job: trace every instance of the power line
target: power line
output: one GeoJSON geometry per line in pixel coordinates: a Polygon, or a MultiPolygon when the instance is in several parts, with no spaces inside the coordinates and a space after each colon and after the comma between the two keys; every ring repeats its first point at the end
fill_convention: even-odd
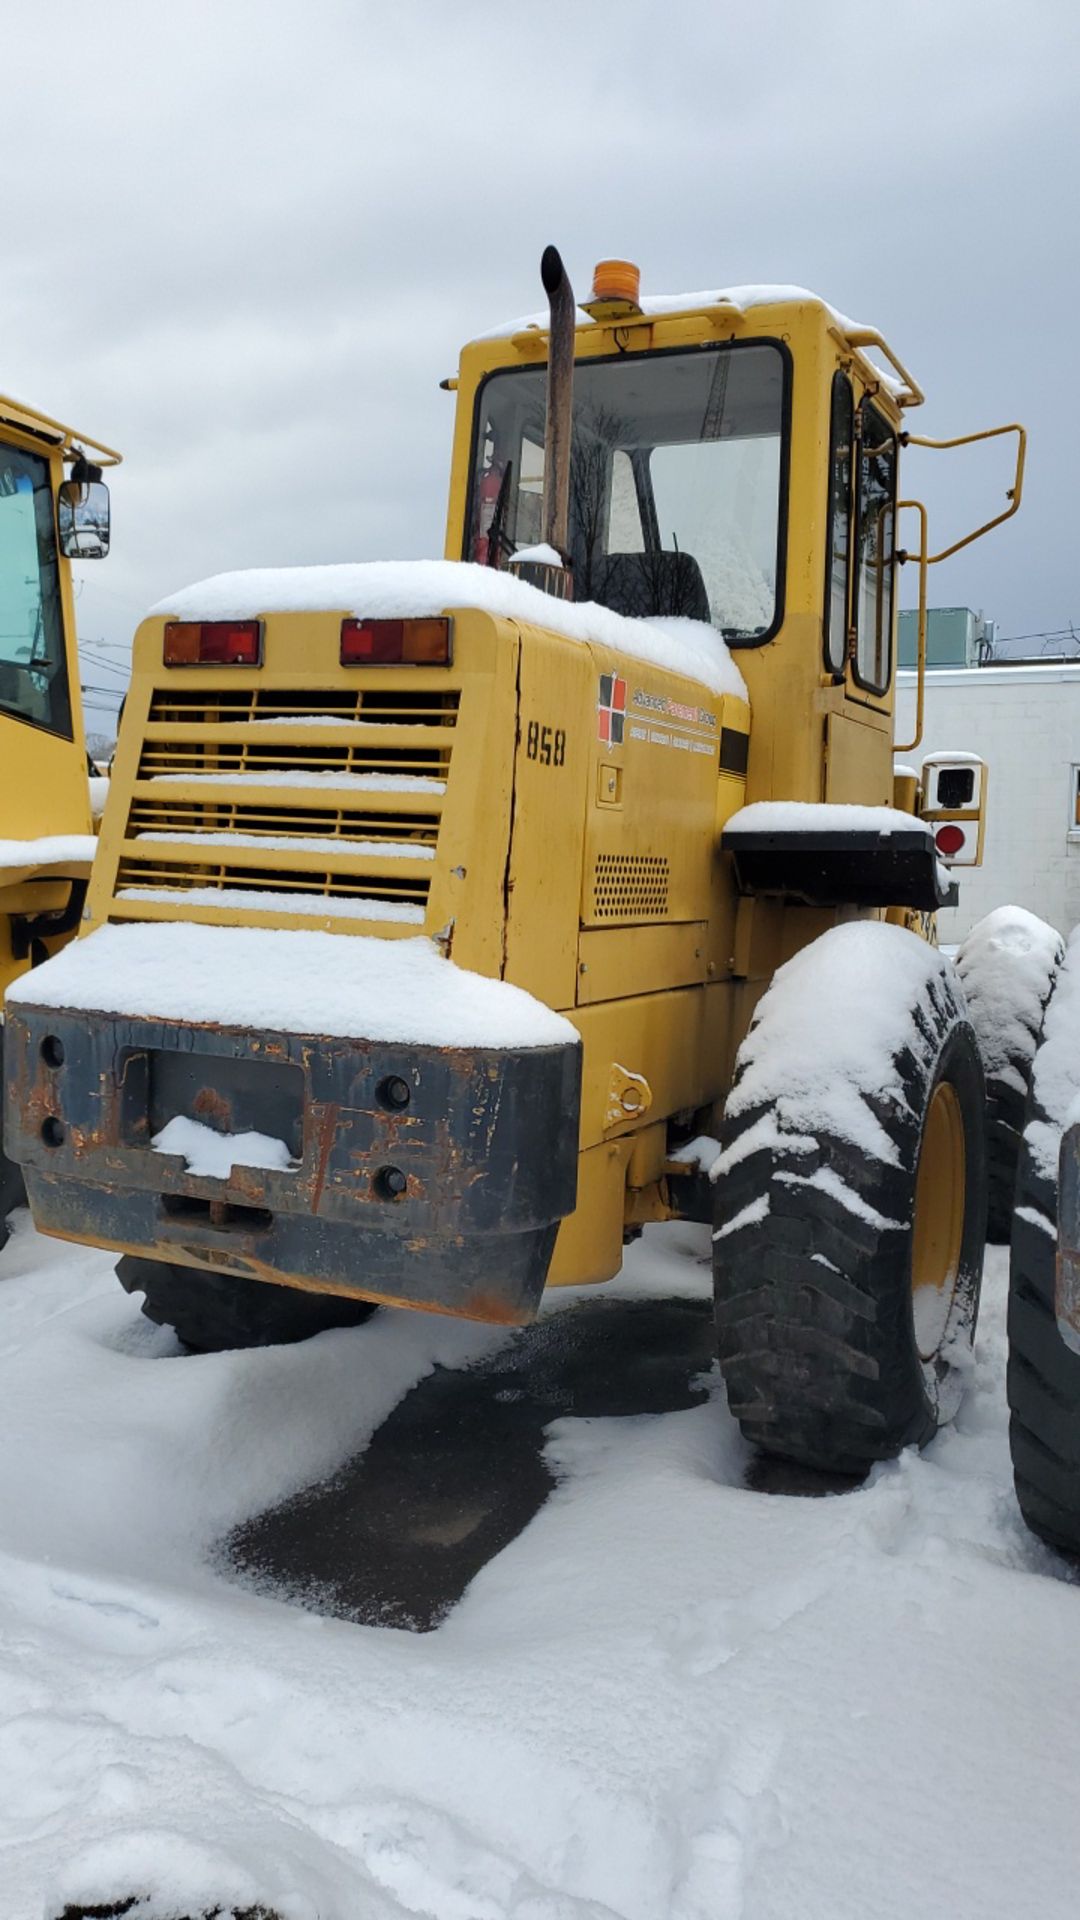
{"type": "Polygon", "coordinates": [[[102,670],[119,675],[126,680],[130,678],[130,666],[126,669],[115,665],[99,656],[92,650],[84,646],[80,651],[80,657],[91,662],[95,666],[102,670]]]}
{"type": "Polygon", "coordinates": [[[1040,639],[1080,638],[1077,634],[1075,624],[1071,623],[1057,629],[1032,632],[1013,635],[1004,635],[996,636],[997,644],[1010,644],[1040,639]]]}

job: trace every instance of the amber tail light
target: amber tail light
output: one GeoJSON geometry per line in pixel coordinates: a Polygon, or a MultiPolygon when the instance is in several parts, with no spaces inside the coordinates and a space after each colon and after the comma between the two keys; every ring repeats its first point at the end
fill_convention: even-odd
{"type": "Polygon", "coordinates": [[[340,660],[342,665],[367,666],[387,664],[402,665],[446,666],[452,662],[452,621],[446,617],[365,620],[345,619],[341,625],[340,660]]]}
{"type": "Polygon", "coordinates": [[[260,666],[262,658],[262,624],[259,620],[224,622],[167,622],[164,629],[163,660],[166,665],[231,665],[260,666]]]}

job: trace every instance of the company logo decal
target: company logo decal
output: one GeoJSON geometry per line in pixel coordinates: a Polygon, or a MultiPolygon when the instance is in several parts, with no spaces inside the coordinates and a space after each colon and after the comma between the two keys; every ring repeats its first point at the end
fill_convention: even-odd
{"type": "Polygon", "coordinates": [[[633,704],[639,708],[675,721],[716,730],[717,716],[708,709],[677,701],[666,695],[660,695],[637,687],[633,694],[633,704]]]}
{"type": "Polygon", "coordinates": [[[617,745],[623,743],[627,700],[627,683],[620,675],[600,674],[597,721],[598,739],[606,744],[617,745]]]}

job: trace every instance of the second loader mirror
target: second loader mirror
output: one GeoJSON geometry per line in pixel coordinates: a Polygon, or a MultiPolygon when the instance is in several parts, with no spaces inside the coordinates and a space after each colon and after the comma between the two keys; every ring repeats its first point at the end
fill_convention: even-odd
{"type": "Polygon", "coordinates": [[[108,554],[110,539],[110,499],[108,486],[101,479],[82,481],[71,479],[61,485],[58,496],[58,528],[61,551],[68,558],[84,560],[102,558],[108,554]]]}

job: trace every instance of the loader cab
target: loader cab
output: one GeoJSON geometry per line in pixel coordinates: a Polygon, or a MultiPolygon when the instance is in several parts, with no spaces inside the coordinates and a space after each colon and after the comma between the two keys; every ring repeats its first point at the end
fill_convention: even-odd
{"type": "MultiPolygon", "coordinates": [[[[575,598],[599,602],[625,615],[706,621],[737,657],[753,708],[748,799],[891,803],[897,562],[897,468],[903,407],[923,397],[881,337],[854,329],[822,301],[796,289],[747,289],[708,297],[588,302],[576,328],[568,544],[575,598]],[[895,379],[868,355],[868,344],[897,371],[895,379]]],[[[458,406],[446,555],[500,568],[541,537],[547,335],[540,319],[518,323],[463,350],[457,382],[458,406]]]]}
{"type": "MultiPolygon", "coordinates": [[[[87,762],[81,707],[70,557],[93,558],[108,546],[108,502],[100,466],[91,465],[71,429],[0,395],[0,762],[4,768],[0,792],[0,991],[77,927],[92,848],[87,762]]],[[[109,449],[93,447],[103,465],[120,459],[109,449]]]]}

